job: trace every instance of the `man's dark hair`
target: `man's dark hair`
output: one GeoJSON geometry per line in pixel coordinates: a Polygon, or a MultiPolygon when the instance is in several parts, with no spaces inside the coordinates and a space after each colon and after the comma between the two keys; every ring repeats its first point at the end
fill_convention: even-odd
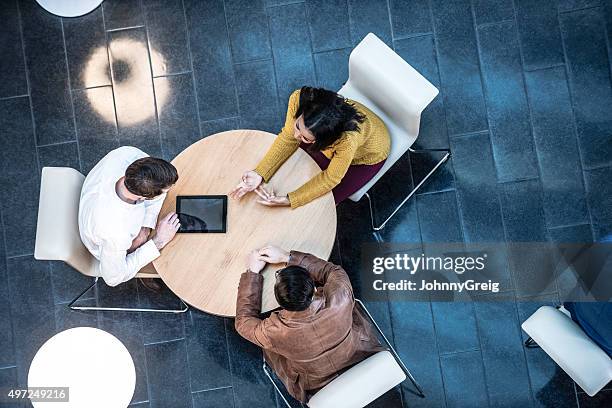
{"type": "Polygon", "coordinates": [[[275,298],[281,307],[289,311],[302,311],[306,309],[310,306],[315,289],[315,283],[307,270],[299,266],[292,265],[282,269],[277,272],[277,279],[274,288],[275,298]]]}
{"type": "Polygon", "coordinates": [[[332,144],[341,137],[342,133],[348,131],[359,131],[359,124],[363,122],[365,118],[356,108],[343,97],[335,92],[320,88],[302,87],[300,92],[299,105],[295,115],[296,120],[302,114],[305,125],[315,136],[315,141],[310,148],[314,151],[319,151],[323,150],[332,144]]]}
{"type": "Polygon", "coordinates": [[[163,190],[175,184],[178,179],[178,173],[175,167],[170,163],[160,158],[146,157],[137,160],[128,167],[125,173],[125,186],[129,192],[150,199],[154,198],[162,194],[163,190]]]}

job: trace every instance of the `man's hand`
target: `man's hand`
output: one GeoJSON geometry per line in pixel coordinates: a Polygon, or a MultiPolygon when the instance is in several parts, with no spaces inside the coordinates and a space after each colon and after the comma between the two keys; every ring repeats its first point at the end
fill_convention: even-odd
{"type": "Polygon", "coordinates": [[[134,239],[130,248],[129,248],[127,252],[128,254],[133,252],[141,246],[146,242],[148,241],[151,230],[150,228],[146,227],[141,227],[139,233],[134,239]]]}
{"type": "Polygon", "coordinates": [[[180,224],[177,213],[171,212],[160,220],[159,219],[156,229],[156,234],[153,241],[156,246],[159,251],[166,246],[174,237],[176,233],[180,227],[180,224]]]}
{"type": "Polygon", "coordinates": [[[258,251],[254,250],[249,253],[247,261],[248,266],[248,270],[255,273],[258,273],[262,271],[266,265],[266,262],[262,260],[258,251]]]}
{"type": "Polygon", "coordinates": [[[287,263],[290,257],[290,253],[281,248],[274,246],[267,246],[262,248],[258,251],[260,256],[259,259],[268,263],[274,264],[283,263],[287,263]]]}
{"type": "Polygon", "coordinates": [[[258,187],[259,187],[263,180],[262,176],[256,172],[252,170],[245,172],[242,176],[241,181],[229,194],[230,198],[237,200],[241,198],[249,192],[254,191],[258,187]]]}

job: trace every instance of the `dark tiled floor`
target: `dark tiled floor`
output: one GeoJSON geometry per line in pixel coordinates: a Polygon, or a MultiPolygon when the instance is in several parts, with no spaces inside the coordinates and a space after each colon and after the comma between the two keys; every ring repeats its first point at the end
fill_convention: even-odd
{"type": "MultiPolygon", "coordinates": [[[[0,9],[0,170],[1,203],[0,266],[0,384],[24,386],[30,359],[44,341],[58,331],[81,325],[97,326],[115,334],[127,345],[135,360],[138,378],[133,407],[271,407],[278,400],[260,372],[260,351],[237,336],[232,321],[194,311],[179,317],[69,312],[65,305],[89,281],[61,263],[34,262],[33,253],[40,168],[47,165],[75,167],[85,173],[109,150],[128,143],[169,159],[199,138],[227,129],[256,128],[277,132],[282,124],[288,94],[305,83],[338,89],[346,79],[349,50],[372,30],[440,89],[440,96],[423,112],[419,147],[450,147],[454,156],[419,195],[401,210],[378,238],[388,242],[409,242],[418,247],[429,242],[486,242],[519,241],[588,242],[612,233],[612,111],[611,64],[612,2],[608,0],[332,0],[106,0],[101,8],[82,18],[61,19],[44,12],[31,0],[4,0],[0,9]]],[[[427,399],[418,399],[406,383],[373,405],[381,407],[412,406],[604,407],[612,405],[612,389],[590,399],[540,350],[523,350],[519,323],[538,307],[556,297],[556,292],[517,303],[512,296],[499,303],[449,304],[440,303],[370,302],[371,310],[425,389],[427,399]]],[[[340,205],[337,247],[331,259],[346,266],[359,293],[359,244],[372,241],[366,203],[340,205]]],[[[426,172],[435,157],[404,157],[373,191],[377,213],[388,212],[408,187],[426,172]]],[[[131,282],[114,291],[99,289],[98,300],[146,305],[162,302],[131,282]]],[[[505,280],[525,272],[511,261],[505,280]]]]}

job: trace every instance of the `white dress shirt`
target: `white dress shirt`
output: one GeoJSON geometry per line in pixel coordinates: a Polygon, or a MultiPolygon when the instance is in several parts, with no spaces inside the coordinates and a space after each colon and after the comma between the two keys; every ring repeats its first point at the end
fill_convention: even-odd
{"type": "Polygon", "coordinates": [[[139,234],[141,227],[155,228],[158,216],[166,194],[134,204],[127,203],[118,196],[115,189],[117,181],[124,176],[128,166],[138,159],[149,156],[137,148],[125,146],[111,151],[91,170],[84,182],[81,193],[79,209],[79,227],[81,239],[92,255],[100,261],[99,274],[109,286],[115,286],[134,277],[139,270],[161,255],[151,239],[128,255],[127,250],[131,247],[133,239],[139,234]]]}

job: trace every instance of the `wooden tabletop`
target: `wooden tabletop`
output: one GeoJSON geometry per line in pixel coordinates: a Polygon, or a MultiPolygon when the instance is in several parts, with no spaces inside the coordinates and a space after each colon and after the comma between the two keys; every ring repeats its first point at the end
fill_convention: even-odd
{"type": "MultiPolygon", "coordinates": [[[[246,257],[251,250],[269,245],[311,253],[323,259],[328,259],[333,246],[336,230],[336,211],[333,196],[331,192],[295,210],[288,207],[269,207],[256,203],[256,195],[251,193],[236,201],[228,198],[227,233],[196,233],[178,234],[161,252],[161,256],[154,261],[154,266],[163,280],[173,292],[191,306],[212,314],[224,316],[235,316],[237,291],[240,276],[246,269],[246,257]]],[[[235,130],[212,135],[193,144],[177,156],[172,162],[179,172],[179,181],[169,192],[160,213],[160,217],[175,209],[176,195],[225,195],[237,185],[244,171],[254,168],[277,136],[266,132],[251,130],[235,130]]],[[[270,181],[277,193],[285,194],[297,188],[321,171],[318,166],[303,150],[298,149],[283,165],[270,181]]],[[[279,307],[274,298],[274,273],[281,265],[269,265],[264,271],[265,278],[262,305],[262,312],[279,307]]]]}

